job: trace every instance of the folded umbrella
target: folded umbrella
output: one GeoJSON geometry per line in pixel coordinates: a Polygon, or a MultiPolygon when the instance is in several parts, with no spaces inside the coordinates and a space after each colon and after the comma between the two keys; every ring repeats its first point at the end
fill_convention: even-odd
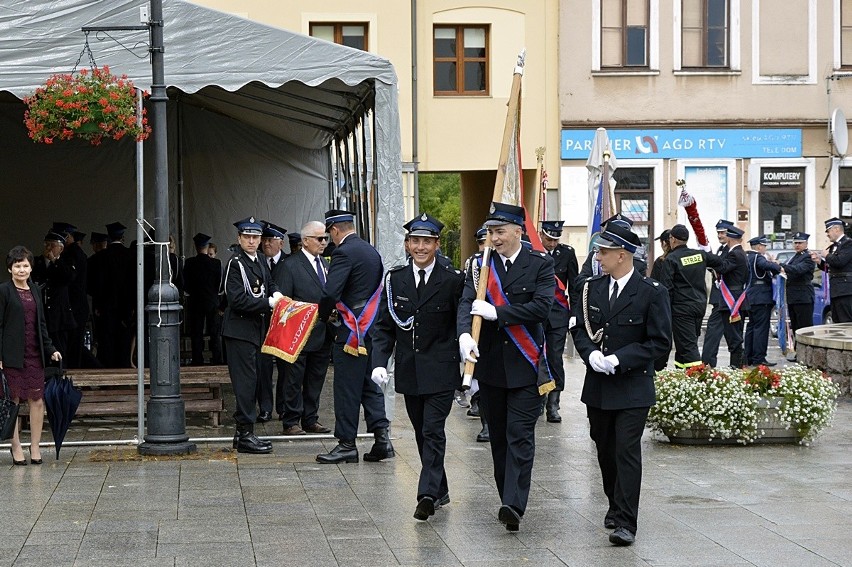
{"type": "Polygon", "coordinates": [[[46,369],[46,377],[53,375],[47,382],[44,391],[44,399],[56,450],[56,458],[58,458],[62,444],[82,398],[82,392],[74,386],[72,378],[67,376],[61,369],[46,369]]]}

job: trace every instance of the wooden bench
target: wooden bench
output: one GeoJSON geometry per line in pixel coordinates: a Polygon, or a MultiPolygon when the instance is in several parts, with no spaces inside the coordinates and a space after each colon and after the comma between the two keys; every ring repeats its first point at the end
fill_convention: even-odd
{"type": "MultiPolygon", "coordinates": [[[[137,391],[137,375],[135,369],[85,369],[69,370],[68,375],[73,378],[74,384],[82,390],[83,397],[77,412],[77,416],[93,416],[136,415],[138,410],[137,391]]],[[[181,396],[184,402],[186,412],[206,413],[214,426],[219,426],[221,414],[224,410],[222,391],[223,384],[231,384],[227,366],[201,366],[199,367],[180,367],[181,396]]],[[[150,371],[145,369],[145,399],[147,404],[150,394],[150,371]]],[[[21,414],[27,414],[27,404],[21,406],[21,414]]]]}

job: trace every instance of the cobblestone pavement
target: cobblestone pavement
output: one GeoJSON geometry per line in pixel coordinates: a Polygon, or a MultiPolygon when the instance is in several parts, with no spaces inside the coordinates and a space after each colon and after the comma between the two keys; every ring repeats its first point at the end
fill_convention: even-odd
{"type": "MultiPolygon", "coordinates": [[[[562,399],[563,424],[539,423],[530,505],[518,533],[509,533],[495,518],[500,503],[493,485],[489,445],[474,442],[480,424],[455,405],[449,418],[447,466],[452,502],[425,523],[413,519],[419,463],[414,438],[399,396],[392,433],[398,457],[385,462],[322,466],[314,462],[315,455],[332,447],[333,442],[313,439],[275,442],[273,455],[236,455],[226,443],[202,443],[193,458],[141,460],[133,447],[64,448],[58,462],[47,449],[43,466],[13,467],[8,456],[1,462],[5,478],[0,500],[7,518],[0,526],[0,565],[161,566],[217,565],[238,566],[510,566],[764,565],[768,567],[852,565],[852,489],[849,482],[852,469],[852,400],[842,399],[834,424],[811,446],[689,447],[671,445],[647,433],[643,442],[644,476],[637,542],[630,548],[611,547],[602,523],[606,508],[593,447],[579,395],[584,365],[572,358],[567,361],[568,385],[562,399]]],[[[68,438],[132,438],[136,427],[103,420],[76,425],[68,438]]],[[[191,437],[228,436],[232,428],[188,427],[191,437]]],[[[325,408],[320,421],[332,424],[331,408],[325,408]]],[[[358,440],[362,452],[369,450],[369,440],[358,440]]],[[[277,435],[277,422],[263,429],[277,435]]],[[[331,400],[329,384],[324,399],[331,400]]]]}

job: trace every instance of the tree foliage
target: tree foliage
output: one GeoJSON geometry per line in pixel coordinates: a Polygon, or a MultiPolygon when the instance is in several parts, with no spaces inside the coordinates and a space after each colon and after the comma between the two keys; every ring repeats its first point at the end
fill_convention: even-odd
{"type": "Polygon", "coordinates": [[[458,173],[420,173],[419,178],[419,194],[420,212],[425,212],[441,221],[444,225],[441,237],[441,251],[452,260],[454,266],[459,267],[461,262],[460,253],[461,219],[460,204],[461,181],[458,173]]]}

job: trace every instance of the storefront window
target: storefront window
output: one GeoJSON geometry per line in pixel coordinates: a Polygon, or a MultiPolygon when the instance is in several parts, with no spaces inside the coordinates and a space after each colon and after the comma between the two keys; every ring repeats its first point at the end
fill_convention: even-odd
{"type": "Polygon", "coordinates": [[[633,221],[632,231],[639,236],[649,255],[649,266],[653,261],[652,255],[654,250],[651,242],[654,237],[653,232],[653,221],[652,217],[653,177],[654,170],[650,168],[618,168],[613,176],[617,182],[615,190],[616,210],[633,221]]]}
{"type": "Polygon", "coordinates": [[[781,168],[761,167],[761,182],[759,200],[759,230],[770,238],[772,249],[792,248],[792,233],[804,230],[805,191],[805,167],[787,167],[781,168]]]}
{"type": "Polygon", "coordinates": [[[848,236],[852,237],[852,210],[852,167],[841,167],[839,170],[839,191],[840,213],[840,218],[846,222],[846,232],[848,236]]]}

